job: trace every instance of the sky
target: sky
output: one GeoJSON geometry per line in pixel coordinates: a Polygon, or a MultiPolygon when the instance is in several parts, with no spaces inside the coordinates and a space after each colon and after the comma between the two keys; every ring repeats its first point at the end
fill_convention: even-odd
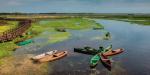
{"type": "Polygon", "coordinates": [[[5,12],[16,12],[33,13],[150,13],[150,0],[0,0],[0,13],[5,12]]]}

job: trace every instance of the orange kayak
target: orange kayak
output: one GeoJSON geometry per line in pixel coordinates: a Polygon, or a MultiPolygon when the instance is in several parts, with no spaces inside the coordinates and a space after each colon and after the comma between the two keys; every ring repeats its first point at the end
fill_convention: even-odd
{"type": "Polygon", "coordinates": [[[58,52],[51,55],[48,55],[43,58],[38,60],[38,62],[44,62],[53,61],[61,58],[66,56],[68,52],[66,51],[61,51],[63,52],[58,52]]]}
{"type": "Polygon", "coordinates": [[[103,55],[107,56],[111,56],[122,53],[124,49],[120,48],[120,49],[113,50],[109,50],[109,51],[103,53],[103,55]]]}
{"type": "Polygon", "coordinates": [[[46,52],[38,55],[31,58],[33,60],[38,60],[43,58],[48,55],[51,55],[57,53],[57,50],[53,50],[53,51],[46,52]]]}

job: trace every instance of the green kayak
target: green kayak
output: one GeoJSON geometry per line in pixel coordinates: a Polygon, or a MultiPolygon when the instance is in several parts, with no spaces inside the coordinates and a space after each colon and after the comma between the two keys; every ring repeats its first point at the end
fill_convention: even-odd
{"type": "Polygon", "coordinates": [[[74,52],[82,53],[85,54],[94,55],[100,52],[98,51],[100,50],[98,50],[91,48],[85,47],[83,48],[74,48],[74,52]]]}
{"type": "Polygon", "coordinates": [[[17,44],[19,46],[27,45],[28,44],[33,42],[33,40],[31,39],[27,39],[29,40],[26,40],[17,44]]]}
{"type": "Polygon", "coordinates": [[[90,61],[90,67],[92,68],[96,67],[96,66],[98,63],[100,59],[100,56],[97,54],[93,56],[90,61]]]}

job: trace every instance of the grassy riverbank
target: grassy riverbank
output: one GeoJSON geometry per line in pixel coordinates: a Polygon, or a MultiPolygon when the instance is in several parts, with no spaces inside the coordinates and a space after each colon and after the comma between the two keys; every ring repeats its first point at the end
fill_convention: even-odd
{"type": "Polygon", "coordinates": [[[0,58],[10,55],[13,49],[16,49],[14,48],[18,45],[14,44],[14,42],[7,42],[5,43],[1,43],[0,46],[0,58]]]}
{"type": "MultiPolygon", "coordinates": [[[[0,58],[4,58],[3,57],[11,55],[11,51],[17,46],[11,41],[11,42],[0,43],[0,58]]],[[[0,20],[0,35],[2,35],[2,33],[10,29],[12,29],[16,27],[17,27],[18,23],[17,21],[8,21],[0,20]]]]}
{"type": "Polygon", "coordinates": [[[39,37],[43,36],[44,37],[48,40],[46,44],[50,44],[63,41],[69,39],[69,38],[71,35],[71,33],[67,31],[70,29],[73,30],[87,29],[98,28],[103,28],[103,26],[99,24],[92,20],[79,18],[72,18],[70,19],[65,19],[53,20],[49,20],[45,21],[45,20],[32,23],[32,25],[26,32],[26,33],[31,33],[22,35],[24,36],[18,37],[12,41],[8,42],[0,43],[0,66],[1,72],[0,74],[19,74],[23,72],[26,74],[22,74],[25,75],[27,74],[25,73],[37,74],[38,73],[39,75],[47,73],[47,69],[47,65],[45,64],[34,64],[28,59],[31,57],[27,57],[26,54],[24,60],[23,58],[19,59],[21,57],[24,55],[18,56],[19,58],[14,57],[14,59],[11,55],[13,51],[17,46],[15,43],[16,42],[19,40],[28,38],[29,37],[39,37]],[[56,28],[65,28],[66,32],[61,32],[56,30],[56,28]],[[21,66],[16,66],[16,64],[21,64],[21,66]],[[17,69],[17,71],[15,72],[11,70],[17,69]],[[47,34],[43,34],[43,32],[49,33],[47,34]],[[31,70],[28,70],[28,68],[31,68],[31,70]],[[33,70],[35,69],[36,71],[33,70]],[[19,60],[18,62],[18,58],[19,60]],[[8,57],[9,56],[11,57],[8,57]],[[10,62],[7,62],[8,61],[10,62]]]}
{"type": "Polygon", "coordinates": [[[128,22],[141,25],[149,26],[150,24],[150,18],[149,17],[147,18],[138,18],[131,17],[127,18],[109,18],[111,19],[121,21],[128,22]]]}
{"type": "Polygon", "coordinates": [[[129,21],[125,21],[128,22],[137,24],[144,25],[148,25],[149,27],[150,23],[150,20],[133,20],[131,21],[130,19],[129,21]]]}
{"type": "MultiPolygon", "coordinates": [[[[14,43],[17,41],[21,39],[27,38],[29,36],[35,37],[36,36],[43,32],[47,31],[49,33],[53,33],[55,34],[48,35],[48,41],[49,39],[48,43],[54,43],[62,41],[67,39],[72,35],[68,32],[62,32],[56,31],[56,28],[62,28],[69,29],[78,30],[82,29],[95,28],[104,28],[103,26],[97,23],[93,20],[78,18],[69,18],[71,19],[66,19],[50,20],[45,20],[32,23],[32,24],[31,28],[26,31],[26,32],[30,32],[32,34],[30,35],[24,35],[24,37],[19,37],[10,42],[8,42],[0,43],[0,58],[11,55],[12,50],[13,50],[18,46],[14,43]]],[[[12,23],[14,22],[10,23],[12,24],[12,28],[13,26],[15,27],[17,22],[12,23]]],[[[10,26],[11,26],[11,25],[7,25],[10,26]]]]}

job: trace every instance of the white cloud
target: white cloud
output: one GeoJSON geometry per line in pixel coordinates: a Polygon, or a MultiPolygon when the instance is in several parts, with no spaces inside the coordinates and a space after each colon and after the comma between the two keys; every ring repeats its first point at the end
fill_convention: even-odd
{"type": "Polygon", "coordinates": [[[7,5],[12,6],[16,6],[24,4],[22,3],[17,0],[11,0],[7,2],[7,5]]]}

